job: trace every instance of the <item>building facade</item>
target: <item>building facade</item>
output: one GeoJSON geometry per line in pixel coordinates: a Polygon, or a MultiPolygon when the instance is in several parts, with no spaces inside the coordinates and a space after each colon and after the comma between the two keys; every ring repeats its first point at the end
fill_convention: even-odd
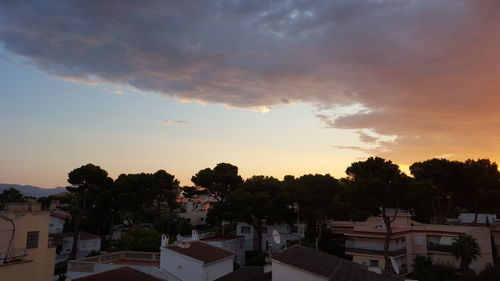
{"type": "MultiPolygon", "coordinates": [[[[491,241],[491,233],[489,227],[476,226],[424,224],[413,221],[408,213],[401,212],[395,215],[395,220],[391,225],[393,229],[389,245],[389,252],[396,265],[397,270],[391,264],[390,268],[402,274],[406,274],[412,270],[413,259],[417,256],[432,256],[434,263],[448,264],[459,268],[459,261],[452,254],[452,245],[458,236],[464,234],[473,236],[477,241],[481,250],[481,256],[471,263],[470,268],[478,272],[493,264],[491,241]]],[[[346,236],[345,253],[353,257],[353,261],[370,267],[385,268],[384,247],[386,229],[380,217],[371,217],[364,222],[330,222],[330,227],[334,232],[342,233],[346,236]]]]}
{"type": "Polygon", "coordinates": [[[50,216],[48,212],[42,211],[40,204],[13,203],[6,203],[3,210],[0,211],[0,240],[0,276],[2,280],[30,281],[34,280],[47,281],[52,281],[55,261],[55,249],[49,241],[49,226],[50,216]]]}

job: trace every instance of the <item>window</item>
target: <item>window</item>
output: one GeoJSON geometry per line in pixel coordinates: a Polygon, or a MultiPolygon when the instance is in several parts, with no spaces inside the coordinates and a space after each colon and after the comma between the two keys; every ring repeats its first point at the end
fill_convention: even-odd
{"type": "Polygon", "coordinates": [[[424,245],[423,241],[423,237],[421,236],[414,236],[414,244],[417,245],[421,246],[424,245]]]}
{"type": "Polygon", "coordinates": [[[369,260],[369,267],[379,267],[379,261],[377,260],[369,260]]]}
{"type": "Polygon", "coordinates": [[[27,249],[29,249],[38,248],[39,232],[40,231],[31,231],[27,233],[26,248],[27,249]]]}
{"type": "Polygon", "coordinates": [[[241,233],[245,234],[249,234],[250,232],[250,226],[241,226],[240,231],[241,229],[241,233]]]}

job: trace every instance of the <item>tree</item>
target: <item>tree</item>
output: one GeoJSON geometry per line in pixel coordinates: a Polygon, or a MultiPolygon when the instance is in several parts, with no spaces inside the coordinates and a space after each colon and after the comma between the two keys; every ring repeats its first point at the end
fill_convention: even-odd
{"type": "Polygon", "coordinates": [[[165,215],[172,215],[178,207],[176,200],[179,193],[179,181],[172,175],[163,170],[160,170],[153,174],[146,173],[134,174],[121,174],[116,180],[113,185],[113,191],[115,198],[114,208],[120,216],[131,224],[137,224],[145,222],[152,223],[160,216],[165,215]]]}
{"type": "Polygon", "coordinates": [[[321,238],[322,229],[324,225],[324,221],[328,218],[338,215],[342,208],[337,200],[337,196],[341,187],[340,182],[328,174],[324,175],[316,174],[314,175],[304,175],[296,179],[291,177],[284,178],[283,184],[291,195],[293,202],[297,204],[297,212],[300,212],[300,219],[307,221],[308,227],[308,236],[321,238]]]}
{"type": "Polygon", "coordinates": [[[385,226],[386,232],[384,242],[384,247],[385,269],[389,270],[390,266],[389,245],[393,230],[391,224],[396,218],[399,208],[406,206],[406,191],[410,183],[410,179],[400,171],[399,167],[388,160],[377,157],[369,157],[366,161],[362,161],[353,163],[347,168],[346,173],[348,176],[348,181],[353,188],[356,195],[356,199],[359,205],[374,214],[379,211],[385,226]],[[388,208],[394,208],[394,211],[389,211],[388,208]]]}
{"type": "Polygon", "coordinates": [[[463,165],[458,161],[452,161],[445,159],[439,159],[435,158],[421,162],[416,162],[409,167],[412,174],[417,181],[425,182],[432,185],[436,191],[433,207],[434,221],[444,224],[450,213],[456,213],[456,205],[462,197],[463,191],[466,187],[463,181],[463,165]]]}
{"type": "Polygon", "coordinates": [[[465,234],[458,237],[453,240],[455,240],[452,246],[452,253],[456,259],[460,259],[460,270],[464,273],[469,273],[469,266],[471,262],[481,255],[480,247],[477,241],[474,237],[470,235],[465,234]]]}
{"type": "Polygon", "coordinates": [[[242,221],[252,225],[257,235],[256,239],[257,243],[258,251],[262,251],[262,244],[263,224],[271,224],[281,222],[291,222],[293,214],[289,207],[290,203],[289,194],[284,191],[279,180],[272,177],[260,176],[253,176],[245,181],[238,189],[227,196],[226,200],[214,208],[219,208],[219,214],[225,220],[233,222],[242,221]]]}
{"type": "Polygon", "coordinates": [[[161,234],[157,231],[153,229],[145,228],[137,226],[134,226],[128,229],[123,240],[114,242],[114,246],[115,250],[128,251],[138,251],[157,252],[160,246],[161,240],[161,234]]]}
{"type": "Polygon", "coordinates": [[[23,202],[25,201],[23,196],[21,192],[18,190],[14,188],[9,188],[11,189],[5,189],[0,196],[0,202],[6,203],[9,202],[23,202]]]}
{"type": "Polygon", "coordinates": [[[76,255],[78,242],[79,238],[80,224],[81,217],[83,213],[87,213],[87,208],[91,206],[93,196],[89,195],[94,195],[110,187],[113,182],[113,180],[109,177],[107,172],[98,166],[91,164],[87,164],[73,170],[68,175],[68,181],[72,186],[67,187],[67,189],[72,195],[73,200],[72,205],[72,215],[74,222],[74,227],[75,233],[73,239],[73,244],[70,256],[75,257],[76,255]]]}
{"type": "Polygon", "coordinates": [[[199,187],[201,187],[204,193],[210,196],[219,202],[223,202],[229,193],[235,190],[243,181],[242,177],[238,173],[238,167],[228,163],[218,163],[214,169],[207,168],[199,171],[199,172],[191,178],[192,182],[199,187]]]}
{"type": "Polygon", "coordinates": [[[408,277],[416,280],[429,281],[438,281],[440,280],[438,274],[434,271],[433,260],[432,262],[432,257],[426,256],[416,256],[413,260],[413,270],[409,275],[408,277]]]}

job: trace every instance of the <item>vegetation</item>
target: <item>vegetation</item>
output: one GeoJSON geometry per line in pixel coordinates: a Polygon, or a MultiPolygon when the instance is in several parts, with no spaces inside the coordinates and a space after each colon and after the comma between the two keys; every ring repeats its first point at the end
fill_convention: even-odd
{"type": "Polygon", "coordinates": [[[460,270],[466,275],[469,271],[469,267],[472,261],[476,259],[480,256],[480,247],[477,242],[475,238],[469,235],[460,235],[457,239],[456,237],[452,247],[452,252],[455,257],[460,260],[460,270]]]}
{"type": "MultiPolygon", "coordinates": [[[[443,223],[447,218],[456,216],[461,212],[479,213],[483,212],[500,214],[500,175],[497,164],[487,159],[452,161],[445,159],[432,159],[415,163],[410,168],[411,176],[403,173],[397,165],[388,160],[377,157],[371,157],[363,161],[352,163],[346,170],[347,177],[338,180],[330,175],[310,174],[298,177],[287,176],[282,180],[265,176],[253,176],[245,180],[238,174],[238,167],[228,163],[219,163],[213,168],[200,169],[192,178],[193,186],[180,187],[176,177],[163,170],[153,173],[121,174],[113,181],[105,170],[93,164],[88,164],[75,169],[68,174],[70,195],[59,199],[68,204],[73,219],[64,229],[83,230],[101,235],[103,238],[111,233],[111,226],[115,224],[126,224],[129,228],[124,240],[110,244],[107,250],[125,250],[158,251],[160,232],[173,235],[190,233],[192,226],[178,215],[182,208],[176,200],[181,194],[185,197],[205,196],[214,199],[208,214],[207,223],[212,230],[221,230],[222,234],[231,234],[231,225],[222,226],[222,222],[246,222],[254,227],[258,237],[262,237],[264,224],[279,222],[294,223],[298,221],[307,223],[306,239],[301,242],[305,245],[315,245],[317,240],[320,250],[338,255],[343,255],[343,239],[325,230],[326,220],[362,220],[372,215],[381,215],[386,228],[385,258],[388,259],[388,239],[392,231],[392,224],[398,212],[409,209],[414,219],[421,222],[443,223]]],[[[460,236],[454,245],[454,254],[460,261],[460,277],[464,280],[498,275],[498,268],[491,268],[477,274],[468,271],[469,264],[480,254],[476,243],[471,237],[460,236]]],[[[456,271],[447,266],[433,264],[430,258],[416,257],[414,263],[415,271],[409,275],[416,279],[434,281],[457,280],[456,271]]],[[[25,199],[16,190],[6,190],[0,196],[0,201],[21,201],[25,199]]],[[[47,206],[50,202],[50,197],[38,200],[47,206]]],[[[255,261],[259,264],[262,253],[257,253],[255,261]]]]}

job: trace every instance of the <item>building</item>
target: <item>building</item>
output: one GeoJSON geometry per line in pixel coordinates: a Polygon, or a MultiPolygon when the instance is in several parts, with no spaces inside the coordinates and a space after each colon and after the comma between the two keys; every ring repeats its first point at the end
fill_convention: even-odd
{"type": "Polygon", "coordinates": [[[212,281],[217,279],[232,272],[233,268],[234,254],[226,250],[213,246],[201,241],[183,242],[177,241],[172,245],[168,245],[168,241],[162,240],[160,268],[165,271],[171,274],[180,280],[185,281],[212,281]]]}
{"type": "Polygon", "coordinates": [[[192,236],[182,236],[178,235],[177,241],[188,242],[197,241],[201,240],[210,245],[227,250],[235,255],[235,262],[241,265],[245,264],[245,236],[234,236],[224,237],[209,233],[198,234],[198,230],[192,230],[192,236]]]}
{"type": "Polygon", "coordinates": [[[366,267],[344,259],[308,248],[296,245],[272,256],[272,281],[328,281],[332,280],[353,281],[404,281],[405,279],[383,271],[373,272],[366,267]]]}
{"type": "Polygon", "coordinates": [[[177,202],[181,204],[182,210],[178,215],[183,218],[188,220],[191,225],[206,225],[206,219],[211,200],[202,196],[199,197],[189,198],[181,197],[177,198],[177,202]]]}
{"type": "Polygon", "coordinates": [[[0,275],[2,280],[30,281],[34,280],[47,281],[52,281],[55,261],[55,249],[49,241],[49,224],[50,216],[47,211],[41,211],[41,204],[13,203],[6,203],[0,211],[0,243],[0,275]]]}
{"type": "MultiPolygon", "coordinates": [[[[92,252],[99,252],[101,248],[101,237],[84,231],[80,231],[79,241],[78,242],[76,258],[82,258],[88,256],[92,252]]],[[[58,260],[64,260],[68,258],[71,252],[73,246],[74,232],[68,232],[64,233],[60,233],[53,236],[55,242],[57,246],[57,256],[58,260]]]]}
{"type": "Polygon", "coordinates": [[[52,210],[50,213],[49,233],[51,234],[62,233],[64,228],[64,225],[71,217],[68,212],[59,210],[52,210]]]}
{"type": "MultiPolygon", "coordinates": [[[[120,252],[115,252],[91,257],[68,261],[68,271],[66,275],[69,280],[79,280],[79,278],[95,275],[99,273],[107,272],[126,267],[163,280],[179,281],[179,279],[160,269],[160,253],[157,252],[118,251],[120,252]]],[[[109,279],[101,279],[105,281],[109,279]]]]}
{"type": "MultiPolygon", "coordinates": [[[[390,255],[396,264],[399,274],[405,274],[412,270],[413,259],[417,256],[432,256],[434,262],[459,266],[459,262],[452,254],[452,245],[455,238],[462,234],[467,234],[476,238],[481,250],[481,256],[470,265],[471,269],[481,271],[487,266],[493,264],[490,228],[482,226],[447,225],[423,224],[412,220],[407,212],[398,212],[395,216],[395,220],[391,225],[393,229],[389,246],[390,255]]],[[[364,222],[331,222],[330,227],[334,232],[342,233],[346,236],[345,252],[352,257],[355,262],[371,267],[385,268],[384,249],[385,226],[380,217],[370,217],[364,222]]]]}
{"type": "Polygon", "coordinates": [[[227,251],[231,252],[235,255],[234,260],[237,264],[241,265],[245,265],[245,236],[237,236],[225,237],[213,236],[215,237],[210,237],[205,240],[204,241],[210,245],[227,250],[227,251]]]}
{"type": "MultiPolygon", "coordinates": [[[[289,242],[298,240],[304,238],[305,232],[305,224],[301,223],[302,224],[284,224],[262,225],[262,243],[261,241],[262,251],[266,252],[270,249],[275,252],[280,250],[282,248],[286,248],[289,242]],[[276,230],[280,235],[281,244],[276,244],[273,238],[273,231],[276,230]]],[[[245,223],[237,223],[236,232],[236,236],[243,236],[245,241],[245,251],[255,251],[258,247],[257,234],[253,226],[245,223]]]]}

